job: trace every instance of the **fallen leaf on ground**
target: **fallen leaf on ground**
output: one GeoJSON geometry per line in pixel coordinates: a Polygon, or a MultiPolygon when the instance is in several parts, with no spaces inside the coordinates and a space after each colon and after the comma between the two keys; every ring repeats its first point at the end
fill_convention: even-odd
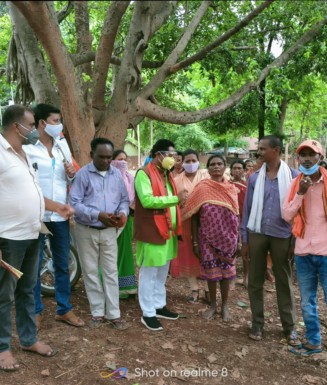
{"type": "Polygon", "coordinates": [[[50,376],[50,374],[49,369],[46,369],[41,371],[41,375],[44,377],[46,377],[50,376]]]}
{"type": "Polygon", "coordinates": [[[320,377],[315,377],[310,375],[306,375],[302,377],[302,380],[307,383],[310,384],[319,384],[321,379],[320,377]]]}
{"type": "Polygon", "coordinates": [[[165,343],[160,346],[164,349],[174,349],[174,345],[170,342],[167,342],[165,343]]]}
{"type": "Polygon", "coordinates": [[[244,308],[244,307],[248,307],[250,306],[246,303],[242,301],[238,301],[237,304],[238,306],[244,308]]]}
{"type": "Polygon", "coordinates": [[[108,354],[104,354],[106,355],[103,357],[109,361],[111,361],[115,359],[116,358],[115,354],[111,353],[106,353],[108,354]]]}
{"type": "Polygon", "coordinates": [[[117,368],[117,367],[115,363],[116,362],[110,361],[108,361],[105,363],[105,367],[110,369],[112,370],[116,370],[117,368]]]}
{"type": "Polygon", "coordinates": [[[241,327],[241,325],[239,324],[231,324],[230,327],[234,329],[237,329],[241,327]]]}
{"type": "Polygon", "coordinates": [[[216,354],[212,353],[211,355],[207,357],[207,360],[211,363],[213,363],[218,360],[218,358],[216,354]]]}
{"type": "Polygon", "coordinates": [[[197,349],[191,345],[188,345],[188,348],[191,352],[195,352],[193,353],[197,352],[197,349]]]}

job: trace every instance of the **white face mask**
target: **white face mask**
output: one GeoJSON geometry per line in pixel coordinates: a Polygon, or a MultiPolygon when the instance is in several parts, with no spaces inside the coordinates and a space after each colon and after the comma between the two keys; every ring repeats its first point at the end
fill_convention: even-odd
{"type": "Polygon", "coordinates": [[[61,124],[56,125],[46,124],[45,131],[48,135],[55,139],[56,138],[59,136],[63,129],[63,125],[61,124]]]}
{"type": "Polygon", "coordinates": [[[183,167],[186,173],[194,173],[198,170],[199,166],[199,162],[194,162],[196,163],[191,162],[193,163],[183,163],[183,167]]]}
{"type": "Polygon", "coordinates": [[[122,173],[128,171],[128,165],[127,161],[123,160],[112,160],[111,163],[111,165],[119,169],[122,173]]]}

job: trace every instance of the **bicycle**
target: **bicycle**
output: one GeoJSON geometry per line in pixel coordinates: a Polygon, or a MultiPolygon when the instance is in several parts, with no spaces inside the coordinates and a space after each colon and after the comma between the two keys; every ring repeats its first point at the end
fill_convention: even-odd
{"type": "MultiPolygon", "coordinates": [[[[50,238],[46,237],[44,245],[44,253],[40,275],[41,279],[41,293],[46,296],[55,296],[54,277],[54,269],[49,239],[50,238]]],[[[71,288],[73,288],[77,283],[81,276],[81,268],[79,259],[77,251],[73,244],[73,240],[71,236],[71,240],[69,256],[69,264],[70,278],[71,288]]]]}

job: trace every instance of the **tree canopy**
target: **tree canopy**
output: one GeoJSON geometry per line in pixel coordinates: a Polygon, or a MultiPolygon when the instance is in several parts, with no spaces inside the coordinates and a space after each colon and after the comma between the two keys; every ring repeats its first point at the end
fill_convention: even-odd
{"type": "MultiPolygon", "coordinates": [[[[88,161],[89,143],[94,136],[106,136],[111,138],[117,146],[122,146],[129,128],[134,128],[145,118],[156,120],[163,129],[167,124],[182,125],[178,130],[182,135],[176,138],[183,148],[187,138],[202,137],[204,147],[206,140],[215,140],[218,134],[237,133],[242,136],[252,130],[266,126],[283,132],[283,125],[287,127],[284,111],[294,100],[309,96],[305,84],[313,86],[312,99],[319,88],[323,90],[326,55],[326,42],[327,5],[325,1],[195,1],[41,1],[7,2],[13,33],[8,46],[7,79],[16,84],[16,101],[53,103],[61,107],[67,136],[76,157],[83,164],[88,161]],[[280,55],[273,51],[280,44],[280,55]]],[[[1,7],[3,21],[8,22],[7,16],[1,7]]]]}

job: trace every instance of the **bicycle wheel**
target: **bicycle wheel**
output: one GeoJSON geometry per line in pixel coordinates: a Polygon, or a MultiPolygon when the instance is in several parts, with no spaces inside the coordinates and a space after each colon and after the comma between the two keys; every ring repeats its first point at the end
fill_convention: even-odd
{"type": "MultiPolygon", "coordinates": [[[[54,267],[53,265],[52,254],[49,246],[46,242],[44,250],[44,255],[40,274],[41,282],[41,293],[46,296],[54,296],[55,292],[54,281],[54,267]]],[[[72,288],[76,285],[81,275],[81,268],[77,252],[74,246],[70,245],[69,262],[70,279],[71,287],[72,288]]]]}

